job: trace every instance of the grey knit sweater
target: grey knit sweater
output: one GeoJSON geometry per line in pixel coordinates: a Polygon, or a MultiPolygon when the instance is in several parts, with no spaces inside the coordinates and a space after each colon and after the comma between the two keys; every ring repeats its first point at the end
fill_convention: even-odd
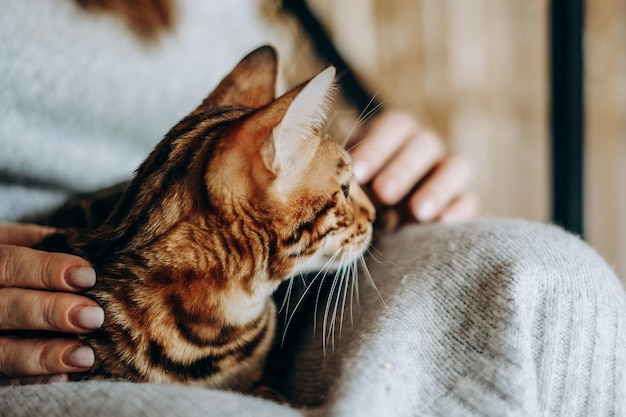
{"type": "Polygon", "coordinates": [[[352,319],[347,311],[340,333],[337,327],[334,346],[323,349],[322,326],[326,300],[322,299],[315,331],[312,316],[304,317],[291,328],[294,336],[281,352],[287,364],[281,387],[294,406],[288,407],[236,394],[195,388],[112,382],[60,383],[42,386],[0,388],[2,416],[143,416],[166,415],[193,416],[447,416],[626,416],[626,297],[619,281],[597,254],[577,238],[555,228],[521,221],[486,220],[462,226],[412,226],[384,239],[368,262],[380,295],[362,278],[359,288],[359,304],[353,303],[352,319]]]}
{"type": "MultiPolygon", "coordinates": [[[[324,344],[323,328],[326,300],[322,298],[316,321],[313,308],[289,326],[287,342],[280,354],[284,367],[279,381],[292,406],[283,406],[238,394],[188,387],[110,382],[60,383],[45,385],[0,388],[0,416],[298,416],[626,416],[626,295],[614,273],[584,242],[554,227],[514,220],[486,220],[457,226],[411,226],[383,239],[367,260],[377,291],[361,271],[357,297],[352,285],[336,287],[348,299],[341,327],[337,321],[333,344],[324,344]]],[[[262,22],[258,2],[247,0],[181,2],[179,31],[152,46],[140,46],[120,21],[108,16],[85,14],[70,0],[3,0],[0,23],[0,219],[13,220],[45,210],[61,202],[69,192],[97,188],[127,178],[165,131],[199,102],[226,71],[249,50],[272,39],[272,30],[262,22]]],[[[337,299],[331,299],[331,314],[337,299]]]]}
{"type": "Polygon", "coordinates": [[[259,1],[252,0],[231,0],[227,2],[177,1],[178,19],[176,29],[150,43],[142,43],[126,26],[123,20],[104,13],[86,13],[75,0],[34,0],[26,2],[19,0],[2,0],[0,16],[0,199],[0,219],[13,220],[37,213],[59,204],[73,191],[91,191],[126,180],[169,129],[198,105],[234,65],[250,51],[265,43],[280,44],[284,55],[290,55],[289,43],[276,39],[282,34],[267,22],[259,1]]]}

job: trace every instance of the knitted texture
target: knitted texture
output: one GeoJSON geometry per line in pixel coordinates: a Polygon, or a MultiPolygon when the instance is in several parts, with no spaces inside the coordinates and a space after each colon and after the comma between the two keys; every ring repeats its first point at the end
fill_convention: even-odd
{"type": "Polygon", "coordinates": [[[267,23],[257,0],[201,1],[176,1],[178,16],[176,29],[151,43],[141,43],[122,21],[107,13],[87,13],[74,0],[44,1],[3,0],[0,17],[0,101],[0,220],[18,220],[60,205],[71,193],[96,190],[128,179],[153,148],[176,123],[196,107],[243,56],[264,43],[287,44],[275,40],[280,33],[267,23]]]}
{"type": "MultiPolygon", "coordinates": [[[[291,332],[280,356],[288,358],[282,378],[282,390],[304,415],[317,416],[626,416],[626,297],[620,283],[607,265],[583,241],[554,227],[514,220],[486,220],[468,224],[451,226],[436,225],[407,227],[381,241],[367,262],[380,294],[369,285],[362,272],[358,304],[344,314],[341,332],[337,324],[334,342],[323,349],[323,326],[326,301],[322,297],[315,326],[310,315],[288,326],[291,332]]],[[[127,415],[298,415],[290,408],[233,394],[194,388],[91,382],[1,388],[2,416],[35,415],[59,416],[90,415],[122,416],[127,415]]],[[[345,292],[349,309],[351,287],[342,287],[340,305],[345,292]]],[[[335,310],[332,298],[330,314],[335,310]]]]}
{"type": "Polygon", "coordinates": [[[190,387],[143,384],[135,384],[123,382],[87,382],[83,383],[56,383],[43,386],[27,386],[15,388],[5,388],[0,390],[0,414],[4,417],[31,417],[35,416],[58,417],[86,416],[93,417],[119,417],[123,416],[142,417],[169,416],[192,417],[291,417],[302,416],[297,411],[262,400],[237,394],[190,387]]]}
{"type": "Polygon", "coordinates": [[[626,301],[621,283],[597,254],[579,239],[556,228],[522,221],[492,220],[456,226],[419,226],[406,228],[380,242],[368,264],[382,298],[370,288],[360,288],[361,303],[354,313],[354,325],[345,324],[333,350],[322,353],[322,331],[305,330],[285,383],[293,400],[320,405],[314,415],[347,416],[356,410],[359,416],[470,415],[493,416],[593,416],[626,415],[626,301]]]}

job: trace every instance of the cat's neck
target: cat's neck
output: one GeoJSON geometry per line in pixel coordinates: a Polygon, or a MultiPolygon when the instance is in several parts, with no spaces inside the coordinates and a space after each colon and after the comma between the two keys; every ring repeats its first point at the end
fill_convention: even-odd
{"type": "MultiPolygon", "coordinates": [[[[155,233],[149,242],[132,241],[127,246],[118,248],[97,260],[101,274],[121,276],[141,284],[140,288],[148,293],[170,292],[182,287],[189,296],[181,300],[181,308],[187,311],[203,310],[220,312],[220,320],[229,325],[238,326],[249,322],[261,314],[269,297],[285,277],[283,272],[280,276],[269,276],[272,251],[272,242],[276,240],[267,230],[255,229],[254,225],[241,219],[226,225],[213,215],[206,218],[185,220],[176,223],[165,232],[160,234],[155,233]],[[135,266],[127,268],[123,265],[126,259],[135,266]]],[[[94,254],[93,248],[100,245],[95,234],[93,240],[82,244],[92,246],[84,252],[94,254]]]]}

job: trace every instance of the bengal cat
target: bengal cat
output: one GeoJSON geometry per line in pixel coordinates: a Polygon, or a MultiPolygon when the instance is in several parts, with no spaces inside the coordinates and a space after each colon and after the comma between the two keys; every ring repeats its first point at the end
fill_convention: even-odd
{"type": "Polygon", "coordinates": [[[266,45],[246,56],[197,109],[174,126],[140,167],[108,217],[93,229],[65,229],[44,239],[38,246],[46,250],[73,253],[90,261],[97,273],[97,286],[83,293],[101,303],[106,313],[102,329],[81,337],[95,349],[96,363],[88,378],[119,378],[132,381],[197,384],[210,387],[246,391],[259,379],[275,332],[276,308],[270,296],[281,282],[301,273],[353,263],[370,245],[374,208],[352,175],[350,156],[337,142],[321,131],[333,87],[334,71],[331,67],[276,99],[275,94],[278,67],[276,51],[266,45]]]}

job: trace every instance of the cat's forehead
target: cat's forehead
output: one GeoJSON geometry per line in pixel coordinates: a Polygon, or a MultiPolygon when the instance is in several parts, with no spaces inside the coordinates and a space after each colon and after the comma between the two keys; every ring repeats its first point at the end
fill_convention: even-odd
{"type": "Polygon", "coordinates": [[[333,139],[329,137],[325,137],[320,142],[318,147],[316,156],[309,167],[309,172],[313,181],[320,181],[322,177],[342,182],[351,175],[352,170],[351,165],[352,163],[351,158],[347,151],[333,139]]]}

